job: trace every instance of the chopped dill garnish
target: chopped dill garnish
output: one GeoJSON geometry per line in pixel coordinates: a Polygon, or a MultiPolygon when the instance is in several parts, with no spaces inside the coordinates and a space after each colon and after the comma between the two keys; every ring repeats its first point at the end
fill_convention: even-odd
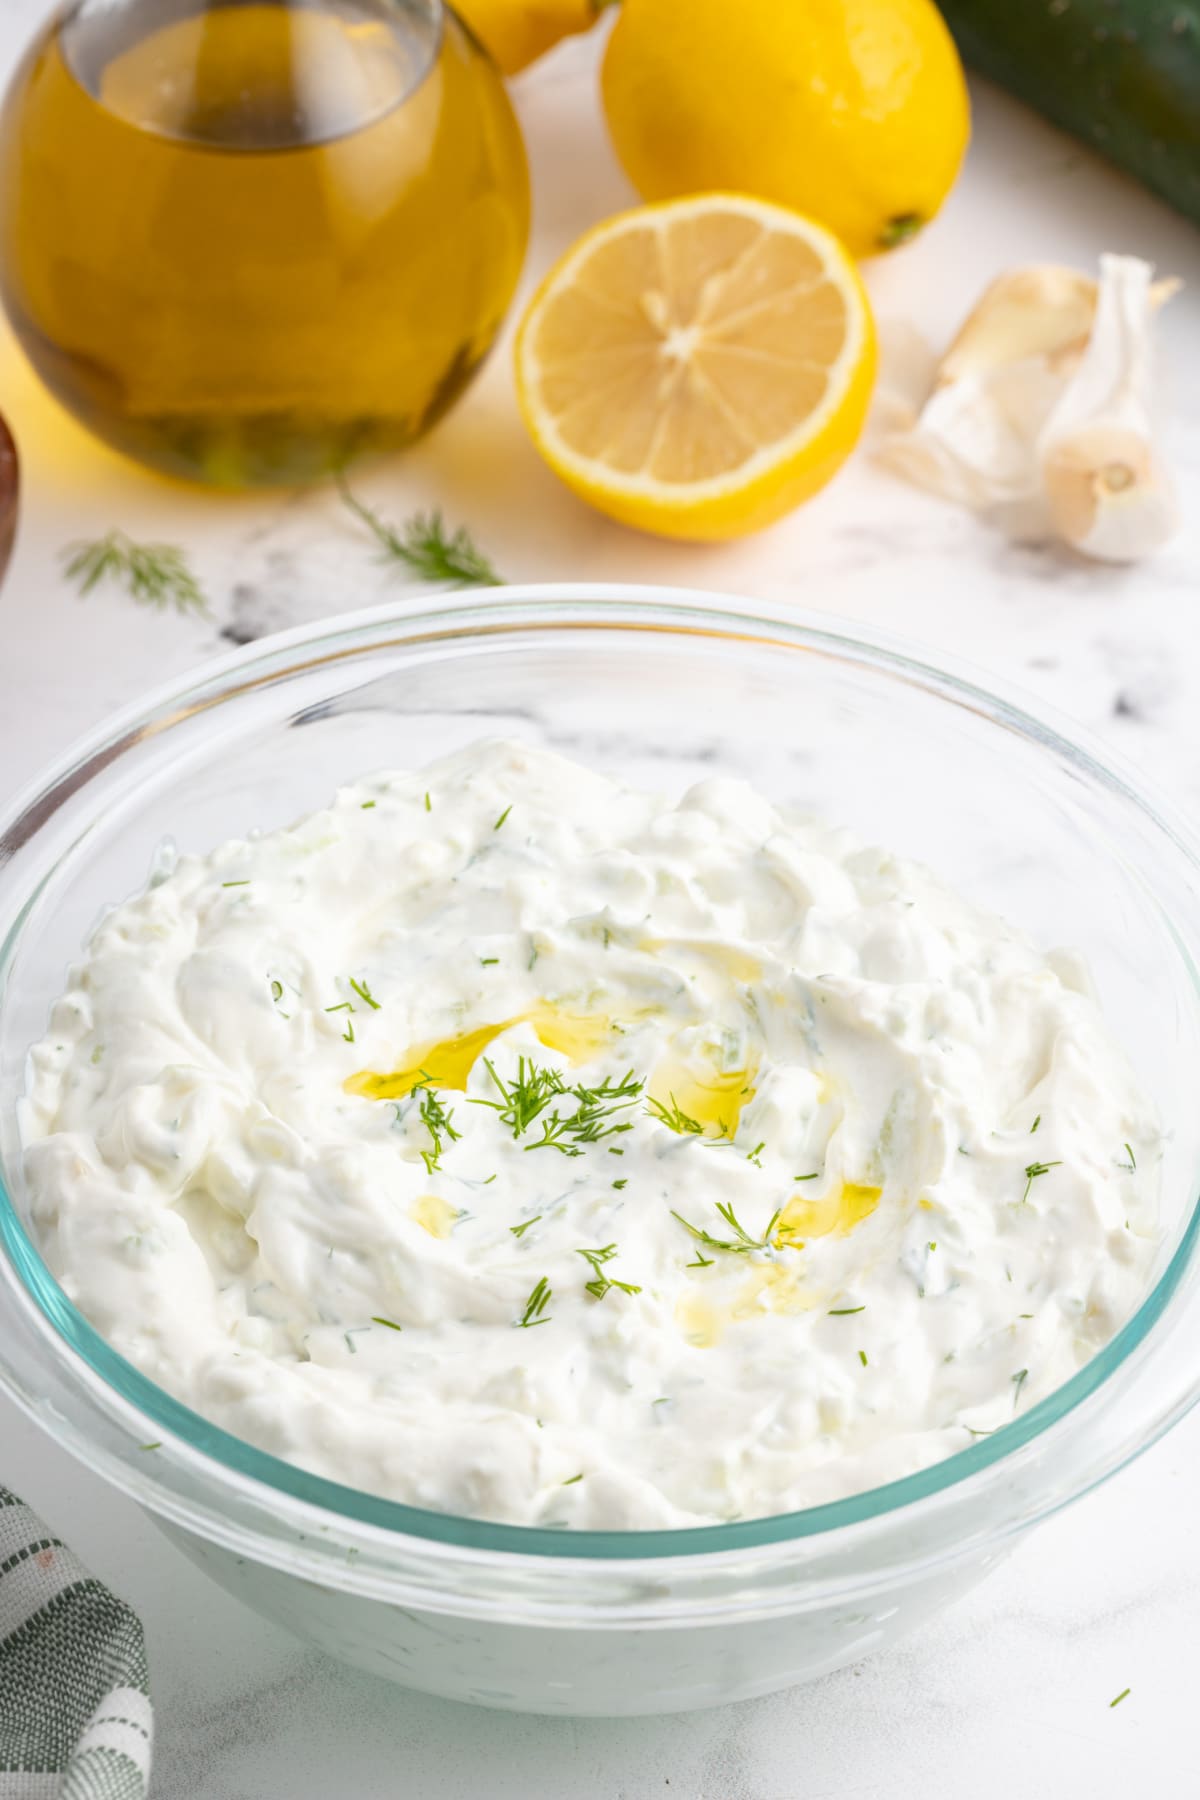
{"type": "Polygon", "coordinates": [[[612,1260],[618,1253],[617,1244],[613,1243],[596,1250],[578,1249],[576,1253],[585,1259],[593,1270],[594,1279],[585,1284],[585,1290],[601,1301],[610,1289],[615,1288],[629,1295],[636,1295],[642,1291],[640,1286],[609,1278],[603,1274],[603,1265],[612,1260]]]}
{"type": "Polygon", "coordinates": [[[747,1253],[769,1248],[770,1235],[780,1215],[780,1208],[773,1214],[761,1239],[755,1239],[746,1231],[736,1217],[731,1203],[722,1202],[717,1204],[717,1210],[736,1235],[733,1239],[720,1239],[693,1225],[672,1209],[672,1215],[695,1239],[706,1247],[732,1253],[747,1253]]]}
{"type": "Polygon", "coordinates": [[[544,1316],[546,1307],[552,1297],[552,1289],[547,1279],[544,1275],[538,1281],[527,1300],[521,1319],[514,1322],[521,1328],[530,1328],[550,1321],[544,1316]]]}
{"type": "Polygon", "coordinates": [[[397,1332],[401,1331],[402,1327],[389,1319],[381,1316],[372,1315],[372,1323],[386,1327],[397,1332]]]}
{"type": "Polygon", "coordinates": [[[384,560],[401,563],[418,578],[462,587],[503,585],[490,561],[478,550],[464,527],[448,535],[440,511],[418,512],[405,521],[400,531],[351,493],[343,471],[338,473],[337,482],[342,501],[367,527],[377,541],[384,560]]]}
{"type": "Polygon", "coordinates": [[[509,1127],[514,1140],[518,1139],[555,1097],[565,1092],[565,1085],[557,1070],[540,1067],[523,1055],[519,1057],[517,1077],[507,1084],[497,1073],[490,1059],[485,1057],[484,1064],[493,1083],[502,1097],[501,1101],[471,1097],[469,1103],[486,1106],[496,1111],[502,1123],[509,1127]]]}
{"type": "Polygon", "coordinates": [[[509,1228],[512,1235],[518,1239],[535,1223],[539,1221],[543,1215],[539,1214],[515,1226],[509,1228]]]}
{"type": "Polygon", "coordinates": [[[1042,1115],[1039,1113],[1036,1117],[1030,1129],[1030,1135],[1034,1134],[1038,1129],[1041,1122],[1042,1115]]]}
{"type": "Polygon", "coordinates": [[[648,1097],[647,1104],[648,1109],[658,1121],[674,1132],[681,1134],[702,1135],[703,1127],[701,1123],[683,1113],[672,1093],[669,1108],[661,1101],[652,1097],[648,1097]]]}
{"type": "Polygon", "coordinates": [[[827,1316],[851,1316],[860,1313],[866,1309],[865,1303],[860,1306],[835,1309],[829,1309],[827,1316]]]}
{"type": "Polygon", "coordinates": [[[120,581],[137,604],[152,605],[161,610],[172,604],[179,613],[207,614],[208,606],[204,592],[188,565],[185,552],[177,546],[163,543],[138,544],[121,530],[113,530],[97,541],[72,543],[62,552],[67,579],[78,582],[80,597],[85,597],[104,580],[120,581]]]}
{"type": "Polygon", "coordinates": [[[1131,1687],[1127,1687],[1109,1703],[1109,1709],[1115,1708],[1119,1704],[1131,1693],[1131,1687]]]}
{"type": "MultiPolygon", "coordinates": [[[[324,1008],[324,1012],[331,1014],[336,1012],[345,1011],[349,1015],[353,1014],[354,1009],[352,1003],[347,1001],[324,1008]]],[[[352,1018],[348,1016],[346,1023],[346,1029],[342,1034],[344,1041],[351,1043],[355,1042],[355,1036],[352,1018]]]]}
{"type": "Polygon", "coordinates": [[[613,1181],[611,1185],[616,1190],[622,1190],[627,1186],[628,1178],[621,1178],[613,1181]]]}
{"type": "Polygon", "coordinates": [[[455,1141],[462,1135],[453,1125],[453,1110],[445,1106],[430,1084],[430,1077],[423,1071],[421,1077],[411,1091],[420,1096],[419,1105],[420,1116],[429,1134],[432,1148],[420,1152],[428,1174],[438,1171],[444,1147],[443,1138],[455,1141]]]}
{"type": "Polygon", "coordinates": [[[633,1129],[631,1122],[616,1118],[618,1113],[636,1103],[642,1092],[643,1084],[630,1069],[618,1081],[609,1076],[592,1088],[580,1083],[562,1089],[563,1097],[576,1100],[576,1110],[564,1116],[556,1107],[542,1122],[542,1138],[525,1146],[526,1151],[549,1146],[572,1158],[583,1154],[583,1146],[633,1129]]]}
{"type": "Polygon", "coordinates": [[[373,1010],[380,1010],[380,1003],[375,1000],[366,981],[360,982],[350,977],[349,984],[354,992],[373,1010]]]}
{"type": "Polygon", "coordinates": [[[1016,1411],[1021,1391],[1029,1373],[1028,1368],[1019,1371],[1011,1378],[1014,1385],[1014,1391],[1013,1410],[1016,1411]]]}
{"type": "Polygon", "coordinates": [[[583,1479],[583,1471],[562,1482],[563,1486],[573,1485],[579,1482],[583,1479]]]}
{"type": "Polygon", "coordinates": [[[512,802],[504,810],[495,822],[493,827],[493,831],[499,831],[506,821],[512,810],[512,802]]]}
{"type": "Polygon", "coordinates": [[[1025,1167],[1026,1187],[1022,1196],[1022,1203],[1027,1201],[1034,1179],[1041,1177],[1054,1167],[1061,1166],[1061,1158],[1048,1162],[1033,1162],[1025,1167]]]}
{"type": "Polygon", "coordinates": [[[222,888],[235,888],[243,886],[250,885],[249,878],[240,880],[226,881],[221,884],[222,888]]]}
{"type": "Polygon", "coordinates": [[[868,1366],[868,1360],[866,1352],[860,1348],[858,1351],[858,1356],[861,1363],[864,1367],[868,1366]]]}

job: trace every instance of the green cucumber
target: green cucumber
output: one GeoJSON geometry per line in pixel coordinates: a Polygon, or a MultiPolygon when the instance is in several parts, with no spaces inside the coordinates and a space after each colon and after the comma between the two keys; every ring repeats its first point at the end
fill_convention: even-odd
{"type": "Polygon", "coordinates": [[[966,63],[1005,87],[1144,183],[1179,211],[1200,223],[1200,4],[1195,0],[938,0],[966,63]]]}

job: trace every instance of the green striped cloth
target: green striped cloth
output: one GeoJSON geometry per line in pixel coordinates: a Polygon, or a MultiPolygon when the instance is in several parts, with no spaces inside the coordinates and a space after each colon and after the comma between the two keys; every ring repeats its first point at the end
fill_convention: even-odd
{"type": "Polygon", "coordinates": [[[72,1554],[15,1496],[0,1486],[0,1800],[146,1800],[150,1769],[152,1721],[143,1630],[134,1613],[89,1573],[72,1554]]]}

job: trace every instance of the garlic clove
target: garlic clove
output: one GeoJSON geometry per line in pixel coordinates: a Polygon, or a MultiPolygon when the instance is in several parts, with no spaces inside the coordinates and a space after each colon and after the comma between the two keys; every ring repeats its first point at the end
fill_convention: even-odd
{"type": "Polygon", "coordinates": [[[1096,281],[1078,271],[1057,265],[1039,265],[1007,272],[994,280],[979,299],[940,362],[937,378],[939,387],[1036,356],[1052,359],[1081,352],[1091,332],[1096,302],[1096,281]]]}
{"type": "Polygon", "coordinates": [[[1101,560],[1135,561],[1158,550],[1178,529],[1179,511],[1173,485],[1155,445],[1148,409],[1152,309],[1151,267],[1138,258],[1103,256],[1094,325],[1085,353],[1038,437],[1035,457],[1055,528],[1070,545],[1101,560]]]}
{"type": "Polygon", "coordinates": [[[1154,553],[1176,533],[1181,518],[1173,484],[1147,436],[1126,426],[1101,423],[1085,427],[1058,439],[1042,457],[1042,477],[1053,527],[1062,538],[1094,559],[1132,563],[1154,553]]]}

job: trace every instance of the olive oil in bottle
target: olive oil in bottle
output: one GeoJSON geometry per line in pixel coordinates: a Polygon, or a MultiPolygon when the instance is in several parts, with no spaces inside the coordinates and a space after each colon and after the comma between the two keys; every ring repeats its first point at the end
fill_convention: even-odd
{"type": "Polygon", "coordinates": [[[520,133],[498,73],[462,25],[438,0],[79,0],[31,46],[0,114],[0,294],[17,335],[45,383],[72,413],[117,448],[173,474],[234,486],[317,476],[362,451],[402,445],[429,427],[462,390],[495,337],[518,278],[528,230],[528,177],[520,133]]]}

